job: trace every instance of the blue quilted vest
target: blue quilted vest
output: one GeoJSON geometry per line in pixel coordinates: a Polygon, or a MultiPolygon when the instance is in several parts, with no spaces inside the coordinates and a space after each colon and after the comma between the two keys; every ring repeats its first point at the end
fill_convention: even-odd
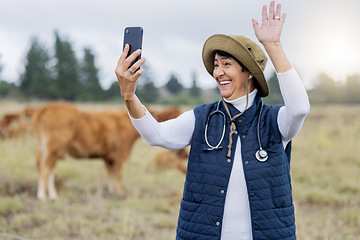
{"type": "MultiPolygon", "coordinates": [[[[176,240],[219,240],[221,236],[222,223],[226,193],[235,153],[236,141],[241,138],[241,152],[249,199],[252,227],[253,240],[278,240],[282,239],[291,240],[296,239],[295,230],[295,222],[290,173],[290,163],[291,141],[284,150],[280,133],[278,129],[277,118],[280,106],[269,106],[264,103],[260,123],[260,137],[262,146],[268,153],[269,159],[264,162],[259,162],[254,155],[259,148],[257,133],[257,126],[261,102],[259,95],[255,99],[254,104],[235,120],[237,133],[233,134],[232,153],[230,158],[227,157],[227,147],[229,142],[230,120],[221,102],[220,109],[226,116],[225,136],[221,145],[223,150],[203,151],[209,147],[206,143],[204,135],[208,115],[217,108],[218,103],[199,106],[194,109],[196,121],[191,147],[183,196],[180,209],[176,240]]],[[[216,146],[221,137],[223,126],[223,117],[219,114],[214,114],[210,121],[207,134],[210,145],[216,146]]],[[[228,104],[232,117],[240,112],[230,104],[228,104]]]]}

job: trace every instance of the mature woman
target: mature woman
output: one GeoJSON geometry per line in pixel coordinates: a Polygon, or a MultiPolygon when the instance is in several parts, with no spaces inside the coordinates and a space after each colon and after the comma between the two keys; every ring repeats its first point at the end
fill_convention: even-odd
{"type": "Polygon", "coordinates": [[[256,20],[252,20],[256,37],[264,47],[276,70],[285,106],[270,106],[262,103],[261,98],[269,95],[269,89],[263,73],[267,60],[265,54],[259,46],[251,40],[243,36],[225,35],[217,34],[210,37],[204,44],[202,57],[206,69],[215,78],[223,100],[211,104],[200,106],[184,113],[176,119],[158,123],[135,96],[136,83],[143,70],[133,71],[141,66],[146,59],[141,59],[128,70],[130,64],[141,52],[135,53],[126,58],[129,48],[125,47],[117,66],[116,73],[123,97],[134,125],[146,141],[150,144],[172,149],[179,149],[191,145],[188,167],[177,227],[177,239],[220,239],[224,240],[275,239],[296,239],[290,175],[290,161],[291,141],[299,131],[310,108],[307,94],[299,76],[284,54],[280,41],[280,34],[287,14],[281,14],[281,6],[271,2],[268,16],[267,5],[263,7],[261,28],[256,20]]]}

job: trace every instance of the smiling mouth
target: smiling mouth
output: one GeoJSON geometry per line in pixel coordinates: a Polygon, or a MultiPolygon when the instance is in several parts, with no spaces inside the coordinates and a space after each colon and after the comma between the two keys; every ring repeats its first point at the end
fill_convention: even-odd
{"type": "Polygon", "coordinates": [[[219,82],[221,84],[219,85],[224,85],[229,84],[232,82],[230,81],[223,81],[219,82]]]}

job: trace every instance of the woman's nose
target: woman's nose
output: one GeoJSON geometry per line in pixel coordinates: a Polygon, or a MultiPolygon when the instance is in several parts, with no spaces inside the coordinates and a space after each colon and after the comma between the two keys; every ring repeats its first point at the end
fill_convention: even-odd
{"type": "Polygon", "coordinates": [[[218,76],[223,76],[225,73],[223,68],[221,67],[216,67],[218,68],[214,69],[213,75],[215,76],[213,77],[218,76]]]}

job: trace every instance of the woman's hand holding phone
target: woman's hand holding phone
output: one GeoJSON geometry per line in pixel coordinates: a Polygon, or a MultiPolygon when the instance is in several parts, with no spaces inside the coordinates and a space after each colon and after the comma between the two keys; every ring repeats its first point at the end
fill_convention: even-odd
{"type": "Polygon", "coordinates": [[[123,52],[121,55],[116,67],[115,72],[120,87],[121,95],[123,98],[130,115],[131,116],[136,119],[143,117],[145,114],[145,110],[142,104],[138,98],[135,93],[138,79],[142,74],[144,70],[140,68],[146,59],[141,57],[142,35],[143,32],[141,27],[136,27],[134,28],[126,28],[124,32],[124,41],[123,52]]]}
{"type": "Polygon", "coordinates": [[[123,53],[122,53],[115,70],[115,73],[117,77],[121,92],[121,94],[125,101],[129,100],[134,97],[136,89],[137,81],[143,72],[141,65],[145,62],[146,58],[141,58],[137,61],[131,66],[131,64],[137,57],[141,55],[141,49],[137,50],[127,57],[130,48],[128,44],[126,44],[123,53]]]}

